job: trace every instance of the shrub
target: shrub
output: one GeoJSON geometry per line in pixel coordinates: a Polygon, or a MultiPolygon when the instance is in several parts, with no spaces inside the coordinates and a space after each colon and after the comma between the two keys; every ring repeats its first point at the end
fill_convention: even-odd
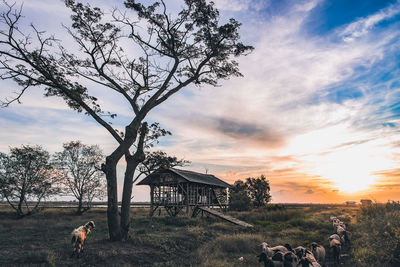
{"type": "Polygon", "coordinates": [[[229,199],[229,208],[230,210],[239,211],[248,211],[251,207],[251,201],[247,194],[244,192],[232,192],[229,199]]]}

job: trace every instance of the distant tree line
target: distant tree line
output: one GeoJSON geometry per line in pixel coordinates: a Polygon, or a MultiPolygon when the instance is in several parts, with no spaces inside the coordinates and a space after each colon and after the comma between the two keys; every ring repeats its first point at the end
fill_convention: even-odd
{"type": "Polygon", "coordinates": [[[239,180],[236,181],[233,186],[230,190],[229,207],[232,210],[241,211],[245,211],[250,209],[253,207],[260,207],[264,206],[271,201],[270,188],[269,182],[264,175],[260,175],[262,176],[256,178],[252,177],[248,177],[245,181],[239,180]]]}
{"type": "MultiPolygon", "coordinates": [[[[79,141],[72,141],[63,144],[63,151],[50,155],[43,147],[36,145],[32,146],[28,145],[23,145],[19,147],[10,148],[9,154],[0,152],[0,198],[4,200],[15,210],[18,218],[38,212],[41,201],[57,195],[66,196],[73,196],[78,203],[76,213],[80,215],[91,208],[93,200],[101,200],[105,198],[107,192],[105,175],[100,166],[104,163],[105,156],[98,145],[86,145],[79,141]]],[[[176,166],[183,166],[189,163],[188,161],[171,156],[162,151],[146,152],[146,160],[142,162],[139,168],[140,172],[135,181],[142,175],[147,175],[162,168],[170,168],[176,166]]]]}

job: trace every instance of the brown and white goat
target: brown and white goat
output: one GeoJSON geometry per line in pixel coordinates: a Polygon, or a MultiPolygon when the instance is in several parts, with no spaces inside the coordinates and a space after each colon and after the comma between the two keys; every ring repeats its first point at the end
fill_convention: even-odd
{"type": "Polygon", "coordinates": [[[93,221],[90,221],[84,225],[80,226],[72,231],[71,236],[71,243],[73,247],[73,252],[71,256],[72,258],[75,253],[76,253],[78,258],[79,258],[80,254],[83,250],[83,246],[84,242],[91,230],[95,228],[95,225],[93,221]]]}

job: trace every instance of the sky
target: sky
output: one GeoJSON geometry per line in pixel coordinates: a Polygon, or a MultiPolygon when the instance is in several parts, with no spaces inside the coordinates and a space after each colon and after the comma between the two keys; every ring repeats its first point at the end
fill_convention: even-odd
{"type": "MultiPolygon", "coordinates": [[[[400,200],[400,44],[400,1],[366,0],[215,0],[215,5],[220,11],[222,22],[232,17],[243,23],[240,30],[242,41],[256,48],[250,55],[237,59],[243,77],[220,81],[218,87],[204,86],[200,88],[192,85],[185,88],[150,113],[147,120],[158,122],[174,135],[163,138],[156,148],[192,162],[186,169],[213,174],[229,183],[249,177],[257,177],[264,174],[270,182],[272,201],[276,203],[341,203],[348,200],[358,201],[364,197],[377,201],[400,200]]],[[[110,135],[90,118],[69,109],[60,98],[43,98],[43,90],[36,88],[23,95],[22,103],[0,109],[0,151],[7,153],[9,148],[26,144],[40,144],[52,153],[62,150],[62,143],[79,139],[87,144],[99,144],[106,153],[110,153],[117,144],[110,135]]],[[[27,26],[31,22],[40,29],[53,33],[73,49],[63,25],[70,25],[69,14],[62,1],[46,0],[28,0],[23,5],[24,22],[27,26]]],[[[120,98],[98,89],[97,96],[106,109],[116,112],[120,118],[130,118],[131,113],[120,98]]],[[[1,81],[0,97],[4,99],[19,88],[10,81],[1,81]]],[[[109,12],[113,7],[122,7],[122,1],[92,1],[86,1],[109,12]]],[[[134,201],[149,200],[148,186],[134,186],[134,201]]],[[[167,0],[169,7],[176,10],[182,5],[178,0],[167,0]]],[[[122,187],[123,165],[123,161],[119,165],[119,182],[122,187]]]]}

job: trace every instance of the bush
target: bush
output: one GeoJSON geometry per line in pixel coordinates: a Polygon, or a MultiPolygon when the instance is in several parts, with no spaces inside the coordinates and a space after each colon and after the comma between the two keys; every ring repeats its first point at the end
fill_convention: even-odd
{"type": "Polygon", "coordinates": [[[352,263],[356,266],[371,266],[375,265],[380,266],[399,266],[400,260],[400,202],[389,202],[384,205],[376,203],[366,207],[362,207],[357,217],[357,222],[355,225],[353,248],[354,262],[352,263]]]}
{"type": "Polygon", "coordinates": [[[239,211],[246,211],[250,210],[251,206],[251,201],[247,194],[244,192],[232,192],[229,199],[229,208],[230,210],[239,211]]]}

